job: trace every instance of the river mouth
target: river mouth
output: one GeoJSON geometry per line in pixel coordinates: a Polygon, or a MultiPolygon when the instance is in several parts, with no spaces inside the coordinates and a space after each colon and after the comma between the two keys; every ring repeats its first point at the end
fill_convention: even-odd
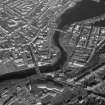
{"type": "MultiPolygon", "coordinates": [[[[76,6],[65,11],[60,17],[60,21],[58,25],[57,29],[63,30],[65,26],[69,26],[75,22],[78,22],[86,19],[91,18],[102,15],[103,13],[104,15],[105,9],[105,5],[102,3],[97,3],[90,0],[84,0],[81,2],[77,3],[77,5],[76,6]]],[[[43,73],[55,72],[60,69],[62,69],[64,64],[65,64],[67,60],[67,55],[68,57],[67,53],[62,46],[59,41],[60,37],[61,37],[61,33],[56,31],[55,32],[52,38],[53,38],[53,42],[54,46],[58,47],[61,53],[60,56],[56,62],[52,65],[43,66],[39,68],[40,72],[43,73]]],[[[24,78],[31,75],[36,75],[36,73],[35,68],[31,68],[33,69],[25,70],[21,71],[17,73],[18,72],[14,73],[11,73],[0,76],[0,79],[1,81],[10,79],[19,78],[17,79],[22,78],[24,78]]],[[[105,26],[105,22],[101,21],[100,22],[96,22],[95,24],[92,25],[99,26],[105,26]]]]}

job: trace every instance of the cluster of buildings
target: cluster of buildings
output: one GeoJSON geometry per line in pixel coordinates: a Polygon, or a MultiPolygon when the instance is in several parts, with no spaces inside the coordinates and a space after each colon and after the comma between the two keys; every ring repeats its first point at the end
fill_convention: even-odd
{"type": "MultiPolygon", "coordinates": [[[[0,59],[1,65],[4,64],[6,65],[7,63],[11,64],[11,63],[17,68],[14,68],[15,70],[24,69],[32,67],[35,67],[35,65],[40,66],[53,63],[54,62],[57,60],[57,54],[59,53],[59,49],[54,46],[53,45],[51,39],[52,41],[52,36],[54,32],[54,30],[51,30],[56,28],[56,25],[55,20],[64,9],[63,6],[64,6],[68,7],[66,6],[70,3],[64,2],[64,5],[62,4],[63,2],[62,0],[53,0],[55,1],[49,0],[15,0],[9,0],[5,1],[1,1],[3,5],[0,11],[0,59]]],[[[9,72],[9,70],[6,71],[9,72]]]]}
{"type": "Polygon", "coordinates": [[[83,67],[90,61],[98,46],[102,47],[101,46],[101,43],[104,42],[105,38],[105,28],[103,27],[94,26],[81,24],[74,24],[70,26],[67,30],[67,34],[65,34],[63,44],[64,42],[64,47],[67,52],[68,52],[68,57],[69,55],[68,59],[69,65],[72,67],[83,67]]]}

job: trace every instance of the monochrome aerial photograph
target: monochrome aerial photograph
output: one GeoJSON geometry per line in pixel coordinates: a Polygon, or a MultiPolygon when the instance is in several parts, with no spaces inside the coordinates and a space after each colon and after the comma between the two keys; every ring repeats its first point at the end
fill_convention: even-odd
{"type": "Polygon", "coordinates": [[[105,0],[0,0],[0,105],[105,105],[105,0]]]}

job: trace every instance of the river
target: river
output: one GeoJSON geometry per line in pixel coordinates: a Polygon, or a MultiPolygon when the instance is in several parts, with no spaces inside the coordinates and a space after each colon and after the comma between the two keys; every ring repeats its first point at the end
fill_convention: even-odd
{"type": "MultiPolygon", "coordinates": [[[[69,25],[68,26],[75,22],[81,21],[86,19],[98,16],[105,13],[105,3],[104,5],[101,1],[101,3],[97,3],[90,0],[83,0],[83,1],[79,3],[74,7],[71,9],[66,10],[60,17],[61,19],[60,23],[59,23],[57,28],[62,30],[65,26],[65,25],[69,25]]],[[[67,60],[67,54],[61,45],[59,41],[59,40],[61,33],[56,31],[53,36],[54,44],[56,46],[60,49],[61,53],[61,55],[58,59],[54,64],[40,67],[39,69],[41,73],[46,73],[56,71],[62,68],[65,63],[67,60]]],[[[17,72],[10,73],[0,76],[0,81],[2,81],[12,79],[19,79],[27,77],[27,76],[36,75],[36,73],[35,68],[31,68],[31,69],[24,70],[17,72]]],[[[96,24],[98,25],[102,25],[100,22],[98,23],[96,24]]],[[[103,25],[103,26],[105,26],[103,22],[102,21],[103,25]]]]}

